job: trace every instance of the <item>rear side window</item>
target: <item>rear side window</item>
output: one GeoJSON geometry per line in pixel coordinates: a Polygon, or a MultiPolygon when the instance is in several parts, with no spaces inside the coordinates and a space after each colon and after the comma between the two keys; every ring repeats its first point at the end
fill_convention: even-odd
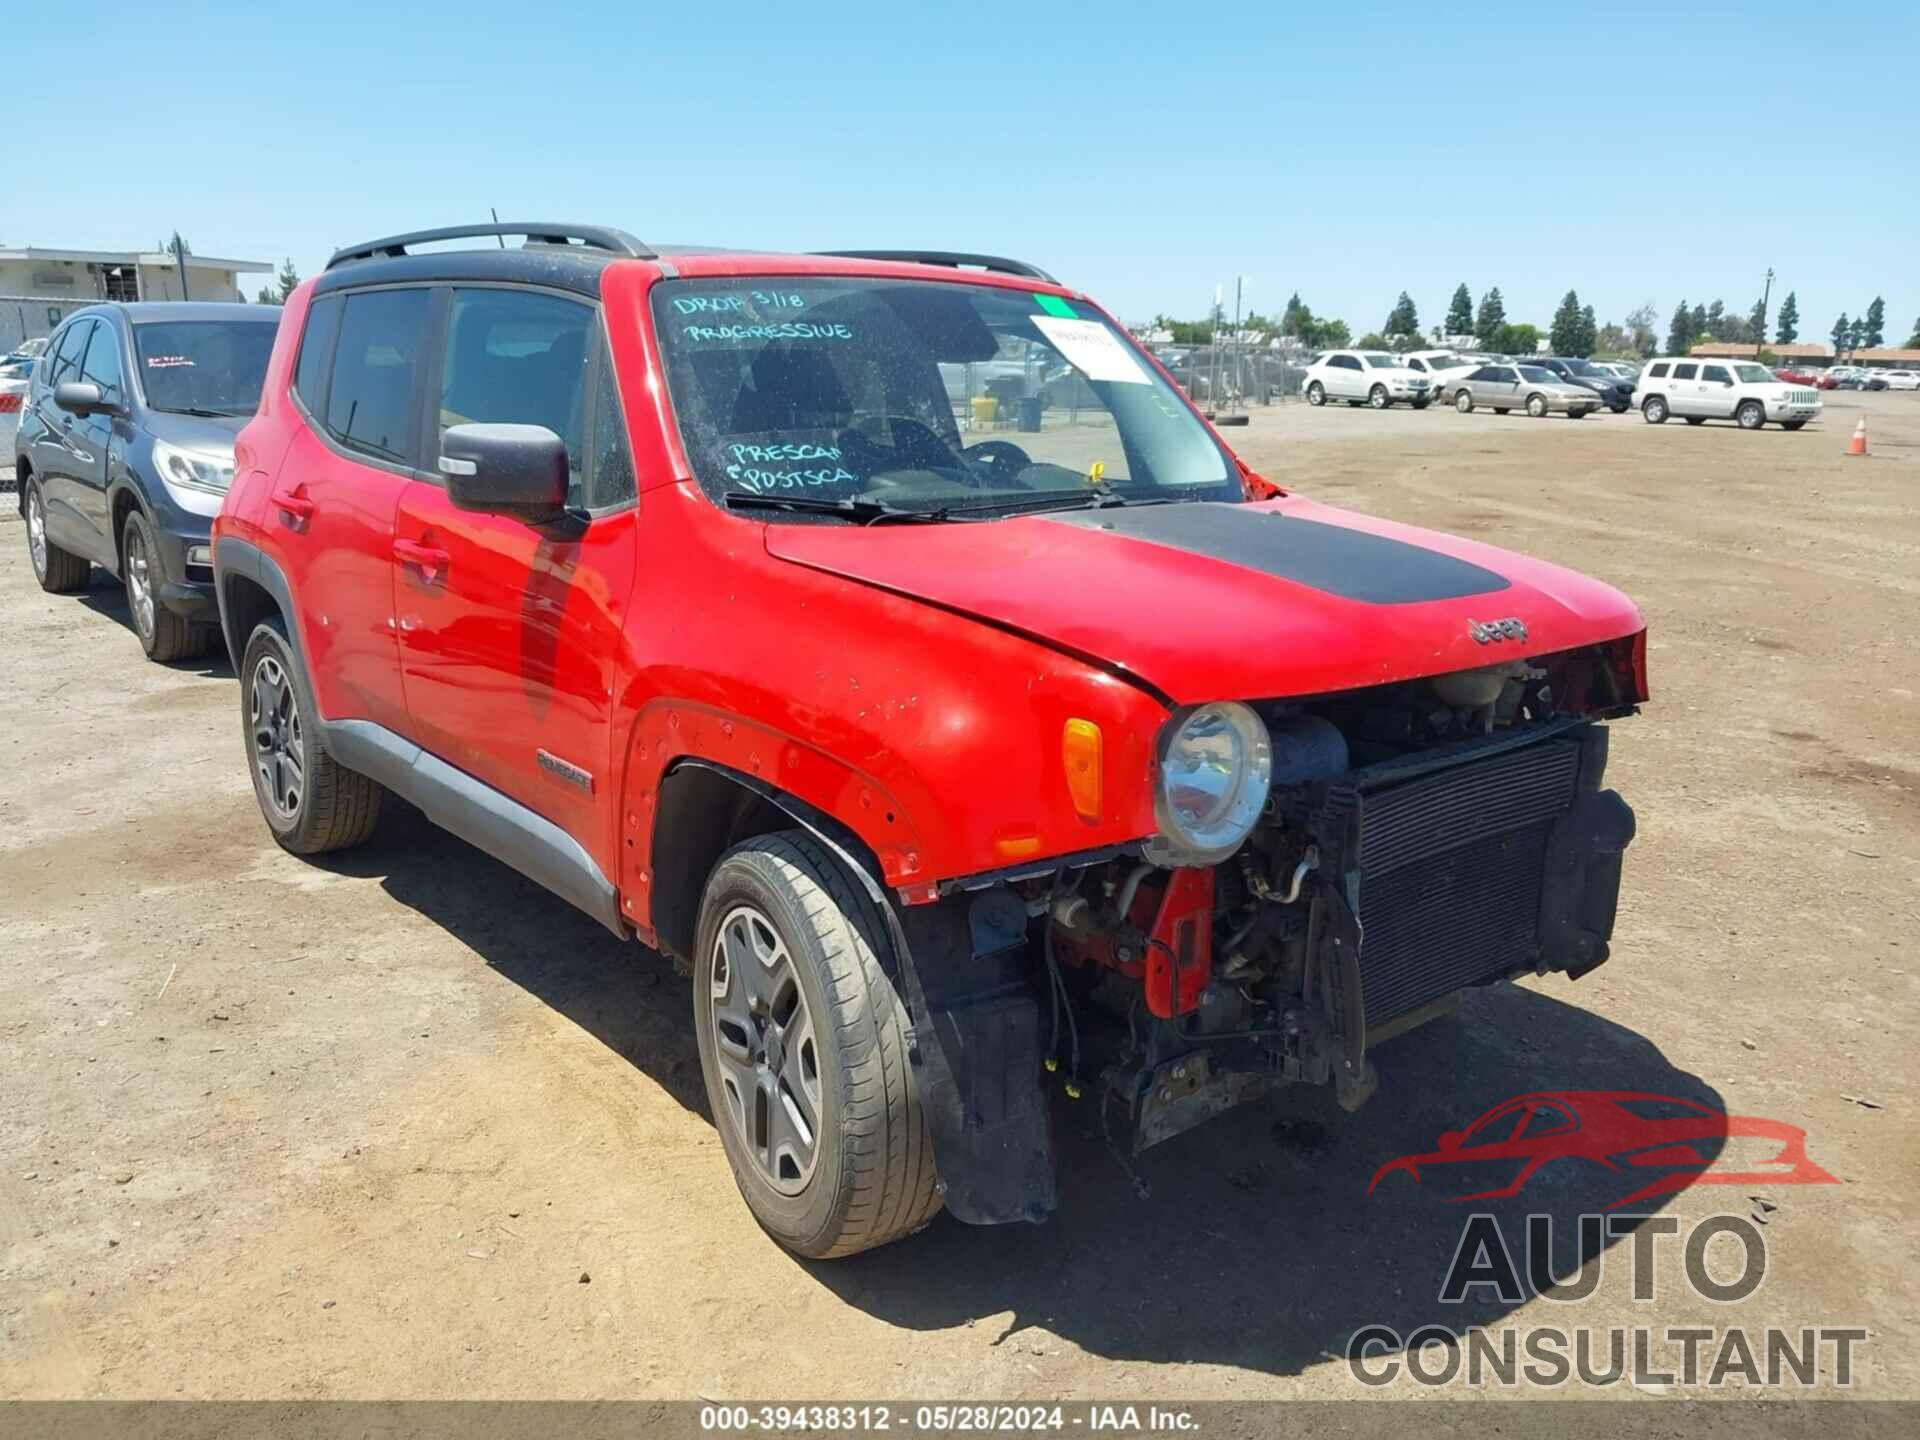
{"type": "Polygon", "coordinates": [[[315,301],[308,310],[296,366],[294,389],[311,414],[324,414],[326,399],[325,388],[339,327],[342,302],[338,296],[328,296],[315,301]]]}
{"type": "Polygon", "coordinates": [[[1669,368],[1666,362],[1660,362],[1650,366],[1649,375],[1653,378],[1667,378],[1669,368]]]}
{"type": "Polygon", "coordinates": [[[80,370],[80,378],[98,386],[105,401],[116,405],[124,404],[123,371],[117,333],[110,323],[96,323],[93,336],[80,370]]]}
{"type": "Polygon", "coordinates": [[[594,330],[594,313],[588,306],[551,295],[502,289],[455,289],[448,331],[439,406],[439,430],[466,423],[504,423],[542,426],[558,434],[567,445],[570,475],[568,505],[585,505],[585,428],[589,342],[594,330]]]}
{"type": "Polygon", "coordinates": [[[1690,380],[1696,378],[1699,368],[1694,364],[1688,363],[1686,364],[1678,364],[1674,367],[1672,379],[1680,380],[1690,380]]]}
{"type": "Polygon", "coordinates": [[[429,291],[417,288],[370,291],[352,294],[345,299],[324,420],[326,428],[342,445],[382,460],[407,464],[413,453],[412,423],[415,416],[429,312],[429,291]]]}

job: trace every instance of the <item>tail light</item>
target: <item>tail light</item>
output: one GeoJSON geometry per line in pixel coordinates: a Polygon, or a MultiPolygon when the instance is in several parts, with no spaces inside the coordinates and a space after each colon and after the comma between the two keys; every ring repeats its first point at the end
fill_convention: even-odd
{"type": "Polygon", "coordinates": [[[9,413],[19,413],[22,408],[23,395],[19,393],[0,394],[0,414],[9,413]]]}

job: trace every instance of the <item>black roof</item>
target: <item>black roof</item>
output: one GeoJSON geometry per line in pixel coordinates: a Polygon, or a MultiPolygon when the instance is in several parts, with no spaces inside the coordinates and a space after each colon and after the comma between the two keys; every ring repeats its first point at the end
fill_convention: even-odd
{"type": "Polygon", "coordinates": [[[279,306],[231,302],[165,301],[119,302],[101,301],[73,314],[119,312],[132,324],[162,321],[259,321],[265,323],[277,323],[282,312],[279,306]]]}

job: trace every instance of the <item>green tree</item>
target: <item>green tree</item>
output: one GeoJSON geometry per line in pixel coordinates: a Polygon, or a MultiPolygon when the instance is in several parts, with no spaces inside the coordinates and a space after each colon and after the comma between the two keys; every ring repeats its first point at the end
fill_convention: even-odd
{"type": "Polygon", "coordinates": [[[1766,301],[1764,297],[1755,301],[1747,321],[1747,339],[1758,345],[1765,344],[1767,315],[1766,310],[1766,301]]]}
{"type": "Polygon", "coordinates": [[[1463,281],[1454,292],[1444,325],[1444,334],[1464,335],[1475,332],[1472,296],[1467,286],[1463,281]]]}
{"type": "Polygon", "coordinates": [[[1711,333],[1708,320],[1709,310],[1704,304],[1696,303],[1691,312],[1689,333],[1693,344],[1711,333]]]}
{"type": "Polygon", "coordinates": [[[1727,333],[1725,307],[1722,301],[1716,300],[1705,310],[1702,322],[1698,327],[1698,334],[1703,337],[1710,337],[1723,340],[1728,338],[1727,333]]]}
{"type": "Polygon", "coordinates": [[[1382,351],[1390,349],[1388,339],[1378,332],[1368,332],[1355,343],[1355,348],[1362,350],[1382,351]]]}
{"type": "Polygon", "coordinates": [[[1382,331],[1386,336],[1411,336],[1417,339],[1421,332],[1416,308],[1408,293],[1403,290],[1390,311],[1382,331]]]}
{"type": "Polygon", "coordinates": [[[1643,358],[1653,357],[1658,347],[1657,322],[1657,310],[1650,300],[1628,314],[1623,324],[1630,336],[1632,350],[1643,358]]]}
{"type": "Polygon", "coordinates": [[[1790,291],[1779,310],[1776,333],[1776,343],[1785,344],[1797,341],[1799,316],[1796,293],[1790,291]]]}
{"type": "Polygon", "coordinates": [[[1493,336],[1505,322],[1504,301],[1498,286],[1492,288],[1482,297],[1473,329],[1475,335],[1482,343],[1490,348],[1498,348],[1493,345],[1493,336]]]}
{"type": "Polygon", "coordinates": [[[1670,320],[1666,349],[1669,354],[1681,356],[1689,353],[1696,334],[1692,312],[1683,299],[1677,306],[1670,320]]]}
{"type": "Polygon", "coordinates": [[[1863,341],[1865,347],[1871,348],[1883,346],[1885,338],[1885,300],[1877,295],[1869,305],[1864,318],[1864,328],[1863,341]]]}
{"type": "Polygon", "coordinates": [[[1844,353],[1849,347],[1852,334],[1852,327],[1845,312],[1842,312],[1835,323],[1830,337],[1837,353],[1844,353]]]}
{"type": "Polygon", "coordinates": [[[1285,337],[1304,338],[1303,330],[1312,323],[1312,316],[1309,308],[1303,303],[1299,294],[1295,291],[1288,301],[1280,321],[1280,333],[1285,337]]]}
{"type": "Polygon", "coordinates": [[[1302,335],[1302,340],[1312,348],[1323,349],[1347,348],[1352,344],[1351,331],[1345,322],[1339,319],[1325,320],[1315,319],[1302,335]]]}
{"type": "Polygon", "coordinates": [[[1488,348],[1498,353],[1520,357],[1530,356],[1538,352],[1540,335],[1537,327],[1531,324],[1512,324],[1503,322],[1493,334],[1488,348]]]}
{"type": "Polygon", "coordinates": [[[262,288],[258,294],[257,303],[269,305],[280,305],[286,302],[300,282],[301,278],[289,256],[283,263],[275,277],[274,284],[262,288]]]}
{"type": "Polygon", "coordinates": [[[1591,356],[1597,347],[1599,338],[1599,329],[1593,307],[1589,304],[1582,307],[1579,333],[1577,339],[1577,348],[1574,353],[1583,358],[1591,356]]]}
{"type": "Polygon", "coordinates": [[[1551,348],[1556,355],[1573,355],[1579,339],[1580,302],[1576,291],[1570,289],[1563,298],[1553,317],[1549,331],[1551,348]]]}
{"type": "Polygon", "coordinates": [[[1920,317],[1914,322],[1913,333],[1906,343],[1906,348],[1915,349],[1920,349],[1920,317]]]}

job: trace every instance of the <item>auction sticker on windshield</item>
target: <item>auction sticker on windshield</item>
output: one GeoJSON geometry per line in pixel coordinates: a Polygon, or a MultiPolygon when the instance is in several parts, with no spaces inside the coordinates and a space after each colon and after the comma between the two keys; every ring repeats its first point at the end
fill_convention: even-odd
{"type": "Polygon", "coordinates": [[[1062,318],[1049,315],[1036,315],[1031,319],[1063,357],[1090,380],[1142,384],[1151,383],[1134,356],[1106,326],[1096,321],[1062,318]]]}

